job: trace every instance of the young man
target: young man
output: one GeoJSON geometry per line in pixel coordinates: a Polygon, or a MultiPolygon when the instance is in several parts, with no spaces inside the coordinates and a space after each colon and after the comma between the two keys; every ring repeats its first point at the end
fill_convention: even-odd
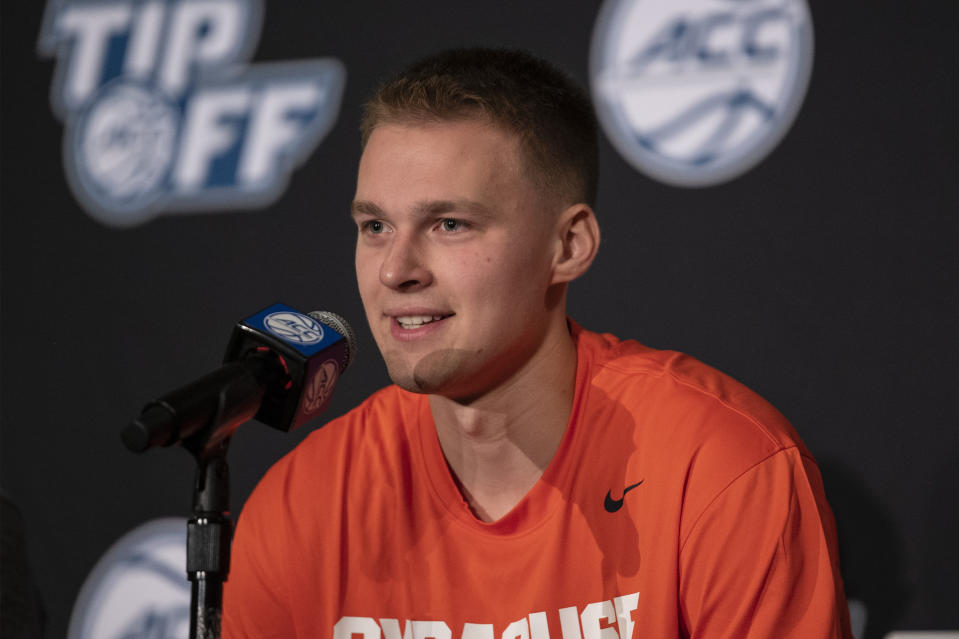
{"type": "Polygon", "coordinates": [[[358,228],[355,268],[367,318],[394,384],[315,433],[269,471],[246,504],[237,527],[223,623],[224,637],[318,637],[337,639],[590,639],[796,637],[850,637],[836,554],[834,526],[814,461],[784,417],[751,391],[691,358],[584,330],[565,316],[566,286],[589,268],[600,242],[593,206],[597,171],[596,128],[588,98],[561,73],[523,52],[462,49],[423,60],[380,87],[365,109],[362,153],[352,214],[358,228]]]}

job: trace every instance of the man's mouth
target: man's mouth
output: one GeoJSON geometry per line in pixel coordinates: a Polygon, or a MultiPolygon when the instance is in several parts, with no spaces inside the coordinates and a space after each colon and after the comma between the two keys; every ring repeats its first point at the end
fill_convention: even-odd
{"type": "Polygon", "coordinates": [[[403,329],[411,330],[436,321],[442,320],[450,315],[411,315],[409,316],[397,316],[395,319],[403,329]]]}

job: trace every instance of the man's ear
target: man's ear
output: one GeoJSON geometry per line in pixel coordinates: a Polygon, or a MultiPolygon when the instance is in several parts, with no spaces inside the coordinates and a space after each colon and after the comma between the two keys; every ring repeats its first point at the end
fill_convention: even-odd
{"type": "Polygon", "coordinates": [[[552,284],[571,282],[585,273],[592,263],[598,250],[600,241],[600,231],[594,211],[586,204],[580,203],[569,207],[561,213],[556,227],[559,232],[558,247],[553,267],[552,284]]]}

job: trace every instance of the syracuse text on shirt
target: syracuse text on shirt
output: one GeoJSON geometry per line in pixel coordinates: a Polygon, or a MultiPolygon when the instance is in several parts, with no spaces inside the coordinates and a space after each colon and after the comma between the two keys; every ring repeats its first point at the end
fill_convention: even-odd
{"type": "MultiPolygon", "coordinates": [[[[583,607],[581,613],[575,605],[559,609],[553,618],[545,612],[533,612],[508,624],[499,634],[500,639],[613,639],[632,639],[634,624],[632,614],[638,607],[639,592],[603,601],[591,603],[583,607]],[[553,634],[549,633],[552,625],[553,634]]],[[[441,620],[404,620],[402,630],[398,619],[351,616],[342,616],[334,627],[333,639],[353,639],[358,636],[367,639],[452,639],[452,630],[446,622],[441,620]]],[[[463,623],[460,639],[495,639],[497,630],[492,623],[463,623]]]]}

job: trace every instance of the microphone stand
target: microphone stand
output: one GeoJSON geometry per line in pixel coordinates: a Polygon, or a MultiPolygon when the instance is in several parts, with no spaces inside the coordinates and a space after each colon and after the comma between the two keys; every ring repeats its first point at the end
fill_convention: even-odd
{"type": "Polygon", "coordinates": [[[230,508],[229,468],[226,457],[233,432],[242,424],[252,419],[260,406],[265,387],[261,380],[268,379],[269,370],[279,365],[276,357],[268,352],[257,356],[248,357],[236,364],[243,374],[216,372],[210,378],[226,373],[229,383],[219,385],[214,413],[208,424],[183,440],[180,444],[194,455],[197,465],[194,484],[193,515],[187,526],[187,575],[191,585],[190,639],[220,639],[223,584],[228,578],[233,525],[229,514],[230,508]]]}
{"type": "MultiPolygon", "coordinates": [[[[226,455],[233,432],[242,424],[255,418],[279,430],[288,431],[325,408],[330,396],[320,397],[322,404],[301,410],[299,396],[305,385],[328,380],[324,367],[332,361],[340,373],[350,362],[356,345],[353,331],[342,317],[326,312],[316,312],[299,319],[324,324],[336,337],[321,350],[310,353],[298,349],[295,339],[275,339],[249,322],[272,331],[261,316],[276,309],[291,317],[300,315],[283,304],[275,304],[237,326],[232,336],[224,366],[193,382],[149,403],[121,434],[124,444],[133,452],[180,443],[196,460],[192,516],[187,525],[187,576],[191,584],[190,639],[220,639],[224,584],[228,577],[233,526],[229,513],[229,471],[226,455]],[[330,359],[324,361],[310,359],[319,354],[330,359]]],[[[295,319],[287,319],[294,328],[304,329],[295,319]]]]}
{"type": "Polygon", "coordinates": [[[220,389],[214,414],[209,424],[181,442],[182,446],[193,454],[197,465],[194,484],[193,515],[187,526],[187,575],[191,585],[190,639],[220,639],[223,584],[228,578],[233,525],[230,515],[230,495],[229,472],[226,456],[233,432],[243,423],[252,419],[261,403],[263,388],[259,381],[266,367],[275,365],[274,358],[266,355],[261,358],[251,357],[240,364],[249,369],[247,374],[230,377],[231,382],[220,389]]]}
{"type": "Polygon", "coordinates": [[[227,580],[233,527],[229,512],[229,469],[226,459],[229,437],[211,451],[205,451],[200,447],[191,451],[191,446],[184,444],[195,456],[197,465],[194,485],[193,514],[187,525],[187,575],[191,585],[190,639],[219,639],[221,627],[223,582],[227,580]]]}
{"type": "Polygon", "coordinates": [[[129,449],[140,452],[154,445],[169,445],[177,440],[196,460],[192,516],[187,525],[187,576],[191,584],[190,639],[220,639],[223,584],[228,576],[233,525],[230,517],[229,472],[226,456],[233,432],[242,424],[254,418],[263,398],[266,381],[281,362],[274,354],[266,352],[251,355],[211,373],[195,383],[148,404],[139,417],[124,430],[122,437],[129,449]]]}

